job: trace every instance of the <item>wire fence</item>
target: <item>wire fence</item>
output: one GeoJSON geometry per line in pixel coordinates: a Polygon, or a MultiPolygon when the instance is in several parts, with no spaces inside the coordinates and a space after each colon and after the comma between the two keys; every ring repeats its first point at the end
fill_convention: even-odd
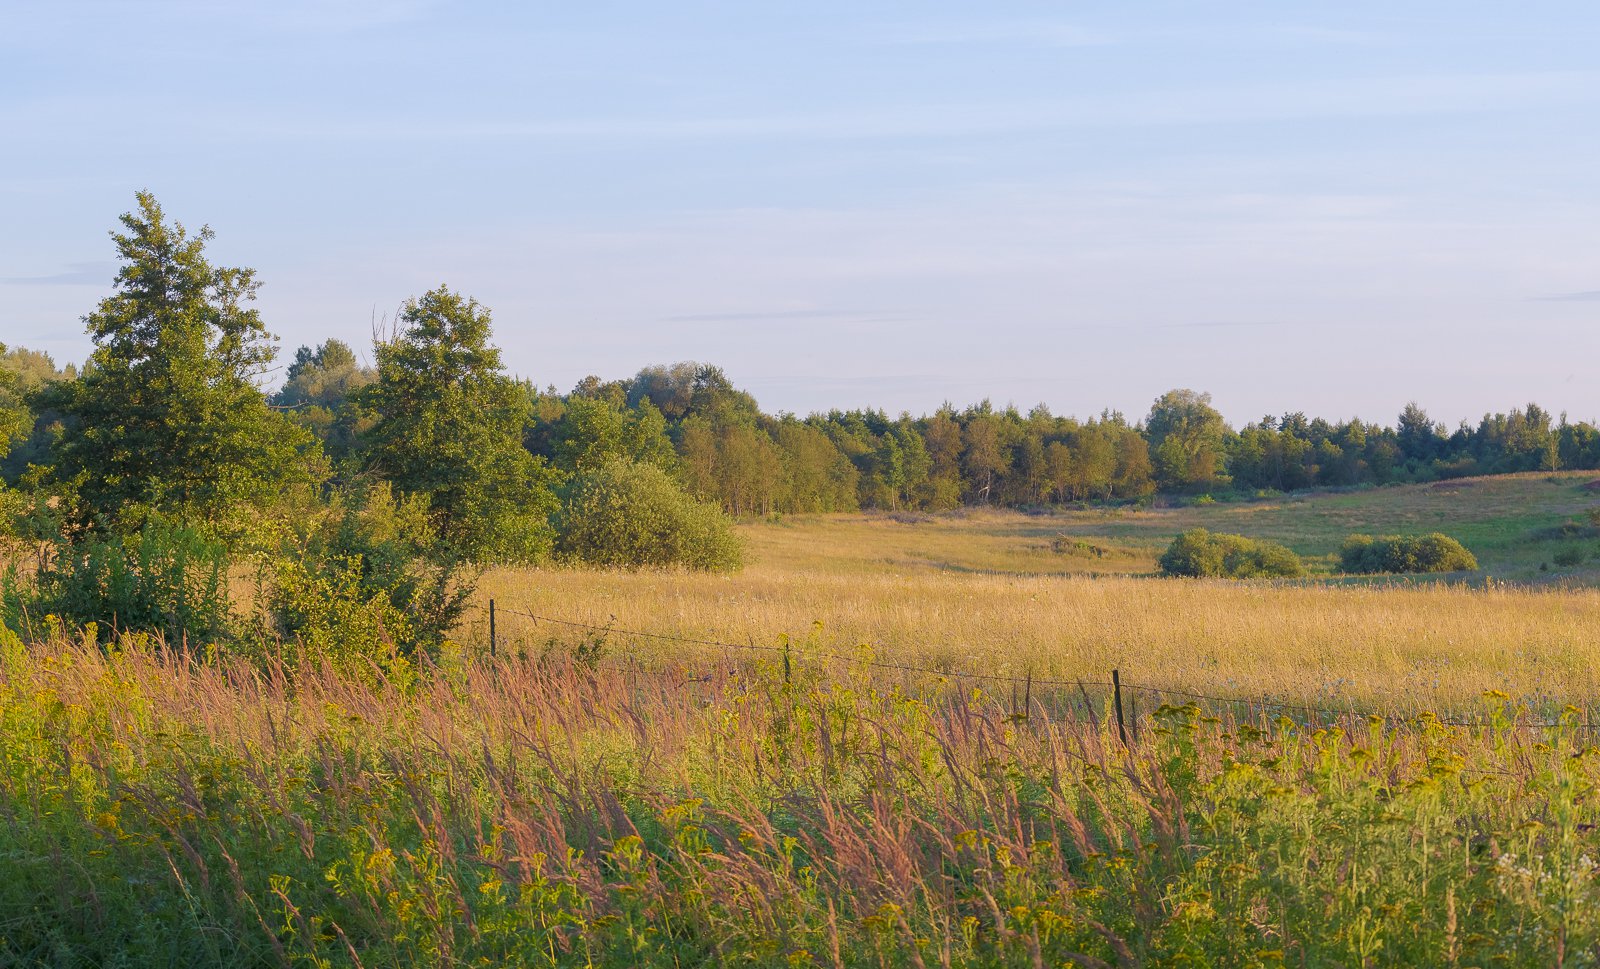
{"type": "MultiPolygon", "coordinates": [[[[1106,691],[1114,696],[1119,706],[1122,692],[1148,695],[1162,701],[1169,697],[1271,713],[1296,713],[1331,719],[1363,719],[1390,724],[1414,724],[1425,720],[1448,726],[1483,728],[1490,725],[1486,717],[1439,716],[1430,712],[1403,714],[1353,706],[1335,707],[1290,702],[1265,695],[1223,695],[1130,681],[1114,669],[1110,681],[1095,677],[1070,679],[972,671],[888,661],[864,655],[812,650],[796,650],[792,646],[733,642],[627,628],[549,616],[521,609],[500,607],[497,614],[514,616],[531,621],[606,636],[627,637],[730,651],[781,655],[789,662],[803,660],[843,662],[864,668],[958,680],[1007,684],[1030,691],[1034,687],[1077,690],[1087,698],[1089,688],[1106,691]]],[[[1544,726],[1564,725],[1589,729],[1600,728],[1600,722],[1584,718],[1543,722],[1544,726]]],[[[491,599],[491,650],[493,646],[493,617],[497,612],[491,599]]],[[[707,677],[685,682],[704,681],[707,677]]]]}

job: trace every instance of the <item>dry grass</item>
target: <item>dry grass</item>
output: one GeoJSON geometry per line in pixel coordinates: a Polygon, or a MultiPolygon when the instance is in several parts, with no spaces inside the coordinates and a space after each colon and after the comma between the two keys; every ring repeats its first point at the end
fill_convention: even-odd
{"type": "MultiPolygon", "coordinates": [[[[1180,581],[1093,574],[1139,558],[1135,552],[1114,551],[1102,560],[1049,551],[1050,524],[1028,516],[989,513],[910,524],[857,515],[742,526],[750,546],[750,567],[735,576],[547,570],[497,572],[486,577],[481,592],[502,607],[653,632],[738,643],[770,644],[785,636],[834,650],[870,644],[884,657],[948,669],[1101,680],[1116,666],[1132,681],[1232,695],[1267,695],[1295,701],[1415,709],[1462,707],[1492,687],[1540,704],[1580,701],[1600,691],[1600,649],[1590,632],[1600,623],[1600,592],[1588,589],[1534,589],[1522,586],[1298,586],[1218,581],[1180,581]]],[[[705,649],[611,635],[607,648],[668,661],[703,662],[705,649]]],[[[571,633],[505,615],[502,636],[535,644],[571,633]]],[[[462,633],[469,642],[486,638],[479,620],[462,633]]]]}

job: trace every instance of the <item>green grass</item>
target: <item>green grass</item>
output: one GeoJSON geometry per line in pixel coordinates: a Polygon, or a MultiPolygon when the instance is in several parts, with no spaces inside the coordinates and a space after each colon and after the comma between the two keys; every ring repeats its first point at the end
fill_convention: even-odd
{"type": "Polygon", "coordinates": [[[782,524],[759,523],[742,526],[756,559],[795,567],[866,572],[927,569],[987,574],[1041,575],[1153,573],[1156,558],[1179,532],[1196,527],[1278,542],[1297,552],[1324,579],[1336,571],[1338,549],[1349,534],[1446,534],[1464,543],[1480,560],[1479,576],[1514,582],[1539,583],[1562,580],[1591,584],[1600,582],[1600,531],[1589,524],[1584,513],[1600,506],[1600,492],[1585,488],[1598,478],[1591,471],[1508,475],[1347,491],[1309,492],[1250,499],[1147,508],[1119,507],[1054,511],[1034,515],[978,509],[933,516],[803,516],[782,524]],[[1583,554],[1582,564],[1559,566],[1556,555],[1565,548],[1583,554]],[[1099,554],[1072,547],[1075,541],[1095,547],[1099,554]],[[1053,549],[1056,538],[1065,538],[1065,552],[1053,549]],[[803,543],[792,540],[795,531],[805,534],[803,543]]]}

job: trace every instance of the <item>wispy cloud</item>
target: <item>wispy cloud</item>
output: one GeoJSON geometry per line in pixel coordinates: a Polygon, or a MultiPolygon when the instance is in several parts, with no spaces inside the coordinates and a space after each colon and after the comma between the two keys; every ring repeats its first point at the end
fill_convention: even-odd
{"type": "Polygon", "coordinates": [[[1556,301],[1579,302],[1600,301],[1600,290],[1591,290],[1564,294],[1550,295],[1534,298],[1539,301],[1556,301]]]}
{"type": "Polygon", "coordinates": [[[826,310],[817,309],[799,309],[795,310],[780,310],[678,314],[661,318],[663,322],[676,323],[708,323],[787,322],[811,321],[820,323],[833,322],[865,323],[872,322],[898,322],[904,318],[868,311],[826,310]]]}
{"type": "Polygon", "coordinates": [[[997,136],[1068,129],[1256,124],[1314,120],[1383,119],[1519,111],[1548,106],[1579,106],[1600,102],[1600,71],[1532,71],[1524,72],[1377,76],[1287,83],[1076,95],[1046,100],[878,105],[836,112],[714,116],[577,117],[533,119],[480,118],[419,125],[412,120],[364,118],[221,119],[217,129],[231,137],[258,140],[302,139],[325,143],[431,139],[539,140],[543,139],[626,140],[792,139],[829,140],[997,136]]]}
{"type": "Polygon", "coordinates": [[[83,29],[86,21],[100,26],[115,25],[122,16],[137,16],[140,23],[165,22],[169,24],[224,24],[252,30],[301,35],[339,34],[423,19],[437,5],[437,0],[273,0],[267,3],[248,0],[146,0],[135,9],[121,0],[58,0],[50,4],[40,4],[11,18],[5,40],[21,42],[83,29]]]}
{"type": "Polygon", "coordinates": [[[31,276],[0,277],[0,284],[36,286],[108,285],[116,273],[114,265],[108,262],[69,263],[70,268],[66,271],[52,274],[31,276]]]}
{"type": "Polygon", "coordinates": [[[1020,44],[1053,47],[1085,47],[1109,45],[1115,41],[1110,35],[1073,24],[1051,21],[1023,20],[999,20],[935,23],[901,24],[886,28],[878,41],[883,44],[913,46],[991,44],[1020,44]]]}
{"type": "Polygon", "coordinates": [[[1279,327],[1290,325],[1284,322],[1272,321],[1196,321],[1194,322],[1180,322],[1157,324],[1156,328],[1164,329],[1181,328],[1246,328],[1279,327]]]}

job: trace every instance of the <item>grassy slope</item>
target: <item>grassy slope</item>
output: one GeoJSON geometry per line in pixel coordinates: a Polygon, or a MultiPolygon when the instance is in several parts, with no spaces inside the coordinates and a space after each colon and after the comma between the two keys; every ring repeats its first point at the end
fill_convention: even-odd
{"type": "Polygon", "coordinates": [[[1158,555],[1179,531],[1199,527],[1277,541],[1304,555],[1313,571],[1332,572],[1340,543],[1353,532],[1417,534],[1440,530],[1464,542],[1479,558],[1483,574],[1508,581],[1538,581],[1561,577],[1600,581],[1600,561],[1562,570],[1551,561],[1557,549],[1574,545],[1593,555],[1600,551],[1600,535],[1586,524],[1575,536],[1561,536],[1560,528],[1600,504],[1600,494],[1586,490],[1592,472],[1500,476],[1347,492],[1304,493],[1263,500],[1145,509],[1097,509],[1036,515],[979,511],[943,516],[825,516],[743,526],[754,563],[803,571],[868,572],[931,569],[971,573],[1049,575],[1153,572],[1158,555]],[[1052,539],[1064,535],[1101,549],[1103,554],[1052,551],[1052,539]]]}

